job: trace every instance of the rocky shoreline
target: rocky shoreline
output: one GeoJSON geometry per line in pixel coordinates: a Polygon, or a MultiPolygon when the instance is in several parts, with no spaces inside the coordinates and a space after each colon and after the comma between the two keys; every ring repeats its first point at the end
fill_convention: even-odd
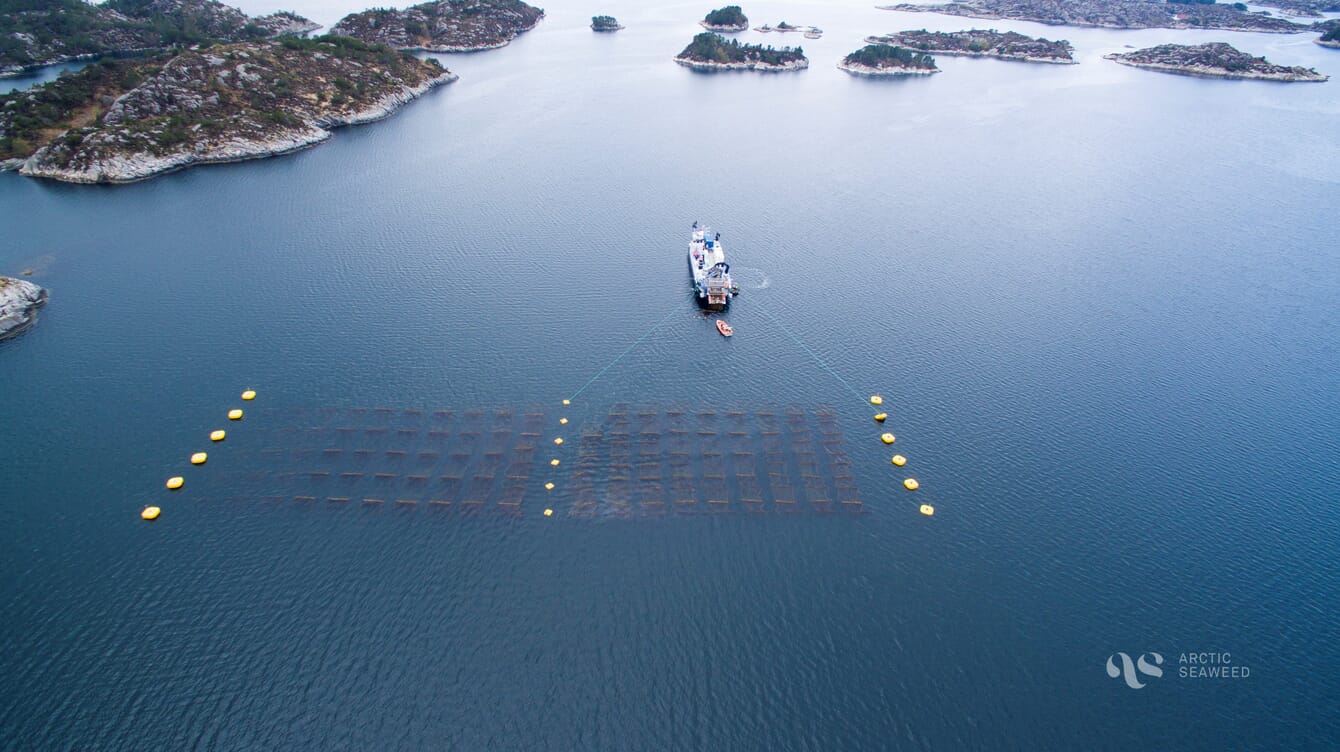
{"type": "Polygon", "coordinates": [[[0,276],[0,340],[8,339],[31,327],[36,320],[36,311],[47,303],[48,293],[45,289],[24,280],[0,276]]]}
{"type": "Polygon", "coordinates": [[[26,2],[0,13],[0,77],[16,76],[51,65],[134,54],[209,41],[226,42],[256,41],[290,35],[303,35],[321,26],[291,12],[281,11],[262,16],[248,16],[244,11],[213,0],[152,0],[133,2],[26,2]]]}
{"type": "Polygon", "coordinates": [[[1286,82],[1325,82],[1330,77],[1319,74],[1309,76],[1292,73],[1273,73],[1249,71],[1239,72],[1232,72],[1210,66],[1149,62],[1137,62],[1121,59],[1115,54],[1104,55],[1104,58],[1126,66],[1195,77],[1286,82]]]}
{"type": "Polygon", "coordinates": [[[700,26],[709,31],[721,33],[733,33],[745,31],[749,29],[748,23],[726,25],[716,24],[710,24],[705,21],[699,21],[700,26]]]}
{"type": "Polygon", "coordinates": [[[378,8],[345,16],[331,29],[331,33],[389,46],[401,50],[441,53],[475,52],[505,47],[519,35],[535,28],[544,17],[544,10],[517,0],[432,0],[401,10],[378,8]]]}
{"type": "Polygon", "coordinates": [[[839,69],[853,75],[867,77],[883,77],[929,75],[941,72],[938,68],[929,69],[919,68],[887,67],[874,66],[856,63],[850,63],[844,60],[836,64],[839,69]]]}
{"type": "Polygon", "coordinates": [[[1256,57],[1240,51],[1226,43],[1207,43],[1199,45],[1162,45],[1126,53],[1110,53],[1103,58],[1120,64],[1162,72],[1199,77],[1258,80],[1284,82],[1325,82],[1329,77],[1309,68],[1281,66],[1269,63],[1264,57],[1256,57]]]}
{"type": "Polygon", "coordinates": [[[1329,41],[1319,38],[1313,41],[1320,46],[1336,49],[1340,49],[1340,41],[1329,41]]]}
{"type": "Polygon", "coordinates": [[[701,72],[744,70],[771,72],[799,71],[809,67],[808,58],[773,64],[755,61],[723,63],[698,61],[676,56],[673,60],[680,65],[701,72]]]}
{"type": "Polygon", "coordinates": [[[881,44],[899,46],[931,54],[980,58],[987,57],[1008,61],[1055,64],[1077,64],[1073,57],[1073,47],[1066,41],[1055,41],[1030,37],[1013,32],[1000,32],[993,30],[972,30],[953,32],[931,32],[924,30],[905,32],[865,37],[866,44],[881,44]]]}
{"type": "Polygon", "coordinates": [[[1153,2],[1141,0],[961,0],[936,4],[905,3],[876,6],[881,10],[934,13],[978,19],[1027,21],[1045,24],[1114,29],[1149,29],[1154,28],[1244,31],[1293,34],[1309,31],[1311,27],[1281,18],[1247,12],[1225,3],[1200,4],[1153,2]]]}
{"type": "Polygon", "coordinates": [[[67,167],[49,163],[46,146],[22,163],[19,173],[27,176],[81,184],[122,184],[136,182],[197,165],[238,162],[289,154],[321,143],[332,137],[330,130],[339,127],[374,122],[388,117],[406,104],[439,86],[456,81],[459,77],[448,70],[413,87],[406,86],[357,111],[334,116],[322,116],[296,130],[274,134],[263,139],[234,138],[217,146],[212,145],[192,151],[161,155],[138,152],[114,155],[78,168],[67,167]]]}

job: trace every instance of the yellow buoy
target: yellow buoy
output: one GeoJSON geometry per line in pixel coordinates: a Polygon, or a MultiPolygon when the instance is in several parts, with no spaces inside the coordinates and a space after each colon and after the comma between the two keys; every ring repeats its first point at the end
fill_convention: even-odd
{"type": "Polygon", "coordinates": [[[226,437],[226,431],[222,430],[216,430],[211,432],[209,437],[211,441],[216,442],[223,441],[226,437]]]}
{"type": "Polygon", "coordinates": [[[565,417],[559,419],[560,424],[565,425],[568,423],[568,419],[565,417]]]}
{"type": "Polygon", "coordinates": [[[181,488],[184,484],[184,479],[180,476],[175,476],[170,478],[166,482],[166,487],[170,490],[176,490],[181,488]]]}
{"type": "Polygon", "coordinates": [[[550,508],[546,508],[543,512],[544,516],[549,517],[553,515],[553,510],[550,508]]]}
{"type": "Polygon", "coordinates": [[[553,439],[556,445],[560,445],[564,443],[564,441],[561,437],[553,439]]]}
{"type": "Polygon", "coordinates": [[[154,520],[160,515],[161,509],[156,506],[149,506],[144,509],[141,514],[142,519],[147,520],[154,520]]]}
{"type": "Polygon", "coordinates": [[[887,419],[887,413],[880,412],[874,416],[874,421],[882,423],[887,419]]]}
{"type": "Polygon", "coordinates": [[[909,478],[904,481],[904,485],[907,490],[916,490],[919,486],[918,481],[912,478],[909,478]]]}
{"type": "Polygon", "coordinates": [[[555,467],[560,465],[560,460],[556,458],[551,460],[550,464],[555,467]]]}
{"type": "Polygon", "coordinates": [[[568,399],[564,399],[563,401],[562,399],[562,404],[566,406],[571,404],[571,401],[568,399]]]}
{"type": "Polygon", "coordinates": [[[895,442],[895,436],[891,433],[885,433],[881,435],[881,439],[886,445],[891,444],[895,442]]]}
{"type": "Polygon", "coordinates": [[[207,460],[207,453],[203,452],[196,452],[189,458],[192,465],[203,465],[207,460]]]}
{"type": "Polygon", "coordinates": [[[555,487],[554,483],[550,482],[546,482],[544,486],[546,490],[551,490],[555,487]]]}
{"type": "Polygon", "coordinates": [[[248,401],[253,400],[256,396],[256,391],[248,389],[244,391],[241,395],[241,399],[248,401]]]}
{"type": "Polygon", "coordinates": [[[870,396],[870,403],[877,406],[882,404],[883,400],[881,396],[877,395],[870,396]]]}
{"type": "Polygon", "coordinates": [[[242,419],[243,415],[243,411],[240,409],[231,409],[227,414],[228,420],[238,420],[242,419]]]}
{"type": "Polygon", "coordinates": [[[926,504],[920,505],[920,512],[924,515],[929,516],[933,516],[935,511],[933,506],[926,504]]]}
{"type": "Polygon", "coordinates": [[[905,465],[907,460],[904,456],[900,455],[894,455],[891,459],[892,464],[896,466],[901,467],[905,465]]]}

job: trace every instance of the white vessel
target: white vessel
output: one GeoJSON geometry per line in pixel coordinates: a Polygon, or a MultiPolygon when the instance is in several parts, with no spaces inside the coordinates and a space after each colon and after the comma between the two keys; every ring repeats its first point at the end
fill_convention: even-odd
{"type": "Polygon", "coordinates": [[[709,227],[695,222],[692,229],[688,256],[696,297],[699,303],[706,308],[717,311],[725,309],[733,295],[738,294],[738,288],[731,279],[729,265],[725,260],[724,252],[719,233],[714,234],[709,227]]]}

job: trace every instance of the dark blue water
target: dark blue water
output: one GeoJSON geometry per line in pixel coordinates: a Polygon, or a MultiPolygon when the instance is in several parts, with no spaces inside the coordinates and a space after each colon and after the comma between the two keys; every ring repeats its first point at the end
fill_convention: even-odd
{"type": "MultiPolygon", "coordinates": [[[[554,5],[538,29],[504,50],[445,59],[462,79],[375,126],[343,130],[324,146],[282,159],[190,170],[128,187],[75,187],[0,175],[0,273],[31,268],[53,297],[34,330],[0,346],[2,749],[930,749],[1329,748],[1340,735],[1335,616],[1340,496],[1340,352],[1337,348],[1337,84],[1282,86],[1167,77],[1101,61],[1127,44],[1227,38],[1251,53],[1340,75],[1340,55],[1303,37],[1011,27],[1075,42],[1081,65],[1048,67],[948,58],[932,79],[886,82],[851,79],[832,66],[867,33],[973,24],[844,4],[765,3],[745,8],[755,22],[817,24],[828,34],[803,43],[814,67],[797,75],[695,75],[670,63],[706,7],[614,3],[597,9],[554,5]],[[655,408],[834,411],[862,510],[703,508],[578,514],[574,480],[581,434],[610,431],[612,405],[655,408]],[[434,411],[543,414],[543,432],[519,510],[396,503],[413,490],[308,493],[324,454],[356,423],[367,471],[406,475],[430,445],[434,411]],[[695,218],[721,230],[744,290],[728,315],[738,334],[724,341],[688,301],[683,244],[695,218]],[[1134,691],[1104,671],[1114,652],[1163,654],[1165,675],[1134,691]],[[1229,651],[1248,679],[1178,678],[1179,653],[1229,651]],[[630,28],[609,37],[585,29],[592,12],[612,12],[630,28]],[[223,419],[246,386],[261,391],[240,424],[223,419]],[[908,467],[895,471],[879,431],[892,430],[908,467]],[[878,429],[863,398],[878,391],[891,419],[878,429]],[[154,524],[137,518],[148,502],[165,509],[154,524]],[[174,474],[188,477],[181,493],[161,490],[174,474]]],[[[743,431],[766,460],[762,418],[743,431]]],[[[491,462],[481,444],[464,473],[491,462]]]]}

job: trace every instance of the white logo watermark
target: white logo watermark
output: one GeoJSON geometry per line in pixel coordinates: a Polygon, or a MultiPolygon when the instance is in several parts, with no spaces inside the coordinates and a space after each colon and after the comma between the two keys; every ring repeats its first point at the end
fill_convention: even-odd
{"type": "Polygon", "coordinates": [[[1163,672],[1160,667],[1165,660],[1160,653],[1145,653],[1140,655],[1134,663],[1126,652],[1118,652],[1108,657],[1106,665],[1107,673],[1110,678],[1122,677],[1129,688],[1140,689],[1146,686],[1145,682],[1140,681],[1139,675],[1157,678],[1163,677],[1163,672]]]}
{"type": "MultiPolygon", "coordinates": [[[[1191,651],[1178,654],[1176,678],[1189,680],[1212,679],[1245,679],[1251,676],[1251,667],[1236,662],[1232,654],[1225,651],[1191,651]]],[[[1165,660],[1162,654],[1155,652],[1142,653],[1135,659],[1125,652],[1117,652],[1108,657],[1106,663],[1107,676],[1114,679],[1121,678],[1130,689],[1141,689],[1146,687],[1150,679],[1160,679],[1164,677],[1163,665],[1165,660]]]]}

